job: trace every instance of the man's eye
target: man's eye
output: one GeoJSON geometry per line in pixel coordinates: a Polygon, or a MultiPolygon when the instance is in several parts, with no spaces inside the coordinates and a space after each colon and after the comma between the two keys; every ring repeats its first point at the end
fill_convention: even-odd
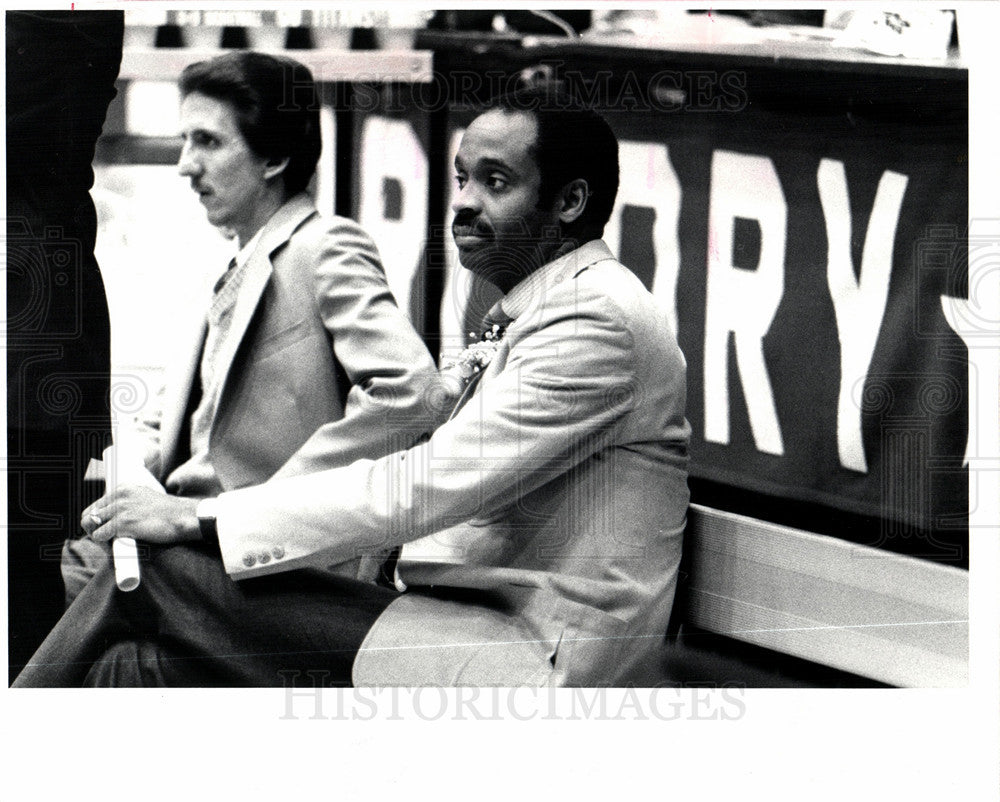
{"type": "Polygon", "coordinates": [[[501,191],[507,188],[508,182],[504,176],[496,175],[490,175],[486,182],[487,187],[496,191],[501,191]]]}
{"type": "Polygon", "coordinates": [[[192,135],[192,142],[197,145],[203,147],[213,147],[218,144],[218,140],[213,136],[202,133],[192,135]]]}
{"type": "Polygon", "coordinates": [[[463,175],[455,175],[454,178],[458,188],[460,189],[464,187],[467,182],[467,177],[463,175]]]}

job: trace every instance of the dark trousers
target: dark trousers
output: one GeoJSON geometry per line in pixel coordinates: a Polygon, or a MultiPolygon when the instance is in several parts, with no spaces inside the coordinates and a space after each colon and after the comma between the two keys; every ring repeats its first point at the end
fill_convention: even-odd
{"type": "Polygon", "coordinates": [[[350,686],[353,660],[368,630],[397,594],[394,590],[341,577],[323,571],[304,569],[235,582],[225,573],[218,553],[205,545],[185,545],[149,548],[141,564],[142,580],[138,589],[125,594],[116,588],[112,565],[101,570],[73,603],[15,681],[14,687],[146,686],[201,687],[260,687],[296,685],[350,686]]]}
{"type": "Polygon", "coordinates": [[[7,511],[8,585],[8,682],[12,681],[59,620],[65,609],[63,580],[60,571],[61,551],[66,538],[79,532],[81,510],[100,496],[100,484],[81,482],[86,462],[91,454],[100,454],[104,435],[99,428],[84,431],[81,427],[74,438],[49,432],[8,429],[7,511]]]}

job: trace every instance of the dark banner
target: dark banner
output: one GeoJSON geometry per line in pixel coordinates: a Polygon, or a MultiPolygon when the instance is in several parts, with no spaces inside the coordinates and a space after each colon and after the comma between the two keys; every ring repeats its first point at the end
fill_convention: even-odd
{"type": "Polygon", "coordinates": [[[701,127],[666,123],[643,131],[626,118],[615,119],[623,142],[623,184],[614,236],[621,259],[676,309],[679,339],[688,361],[689,413],[693,425],[692,474],[777,496],[811,501],[929,529],[963,528],[967,499],[966,451],[968,411],[967,349],[956,330],[968,294],[964,243],[967,217],[966,131],[961,127],[843,115],[825,117],[759,109],[732,116],[732,126],[716,125],[707,137],[701,127]]]}

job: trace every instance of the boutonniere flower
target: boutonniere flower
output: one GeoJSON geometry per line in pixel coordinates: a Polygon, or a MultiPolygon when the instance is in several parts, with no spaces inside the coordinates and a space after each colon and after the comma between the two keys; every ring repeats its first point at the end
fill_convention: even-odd
{"type": "Polygon", "coordinates": [[[469,336],[474,341],[461,352],[456,359],[447,363],[441,371],[446,374],[458,379],[461,386],[465,386],[474,376],[484,370],[490,364],[507,328],[495,324],[480,335],[477,341],[477,335],[471,331],[469,336]]]}

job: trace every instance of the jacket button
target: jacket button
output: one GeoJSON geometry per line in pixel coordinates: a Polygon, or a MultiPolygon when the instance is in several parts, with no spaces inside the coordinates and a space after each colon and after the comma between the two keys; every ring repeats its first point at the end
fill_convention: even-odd
{"type": "Polygon", "coordinates": [[[271,558],[271,554],[267,551],[263,551],[258,554],[258,559],[261,564],[265,564],[269,562],[271,558]]]}
{"type": "Polygon", "coordinates": [[[285,550],[280,546],[273,547],[271,552],[274,558],[278,560],[282,559],[285,555],[285,550]]]}
{"type": "Polygon", "coordinates": [[[243,562],[244,566],[248,567],[252,567],[256,562],[256,557],[251,553],[246,553],[243,557],[243,562]]]}

